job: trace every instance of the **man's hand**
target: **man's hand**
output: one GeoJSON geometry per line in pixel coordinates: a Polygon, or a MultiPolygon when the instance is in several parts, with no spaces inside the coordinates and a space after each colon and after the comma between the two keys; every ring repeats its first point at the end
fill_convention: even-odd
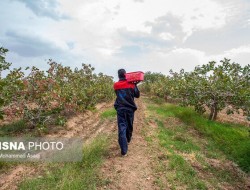
{"type": "Polygon", "coordinates": [[[134,81],[133,83],[136,85],[141,81],[134,81]]]}

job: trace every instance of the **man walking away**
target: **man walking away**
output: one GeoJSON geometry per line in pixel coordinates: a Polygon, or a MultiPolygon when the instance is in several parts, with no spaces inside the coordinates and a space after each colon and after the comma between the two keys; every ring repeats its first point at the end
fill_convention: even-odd
{"type": "Polygon", "coordinates": [[[130,143],[132,135],[133,129],[133,127],[134,113],[137,109],[136,105],[134,101],[134,97],[139,99],[140,93],[136,84],[130,83],[128,83],[125,77],[126,71],[123,69],[119,69],[118,72],[119,81],[114,84],[114,89],[117,97],[114,106],[117,112],[118,132],[118,140],[121,150],[121,152],[122,156],[126,156],[128,149],[128,143],[130,143]]]}

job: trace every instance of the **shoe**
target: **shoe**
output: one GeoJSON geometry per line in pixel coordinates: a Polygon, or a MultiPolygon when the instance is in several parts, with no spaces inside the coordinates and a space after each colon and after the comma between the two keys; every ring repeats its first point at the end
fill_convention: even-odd
{"type": "Polygon", "coordinates": [[[127,157],[128,156],[127,152],[126,154],[122,155],[122,157],[127,157]]]}

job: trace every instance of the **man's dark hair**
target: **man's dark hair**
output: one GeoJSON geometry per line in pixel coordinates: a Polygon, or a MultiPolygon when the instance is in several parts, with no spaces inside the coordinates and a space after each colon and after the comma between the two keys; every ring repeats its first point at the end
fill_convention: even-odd
{"type": "Polygon", "coordinates": [[[119,69],[118,72],[118,77],[121,78],[125,78],[126,71],[124,70],[126,69],[119,69]]]}

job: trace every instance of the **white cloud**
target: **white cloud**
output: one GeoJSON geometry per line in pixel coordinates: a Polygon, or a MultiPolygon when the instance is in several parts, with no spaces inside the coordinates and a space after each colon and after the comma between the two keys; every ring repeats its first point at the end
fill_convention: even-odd
{"type": "Polygon", "coordinates": [[[45,0],[47,1],[41,0],[14,0],[17,1],[24,3],[26,7],[30,9],[35,15],[39,16],[48,17],[52,19],[58,20],[63,19],[68,19],[68,17],[59,12],[57,8],[59,4],[57,1],[51,0],[45,0]]]}
{"type": "Polygon", "coordinates": [[[237,48],[234,48],[230,50],[225,52],[225,53],[229,55],[232,54],[248,53],[250,54],[250,45],[246,46],[241,46],[237,48]]]}
{"type": "Polygon", "coordinates": [[[244,66],[249,64],[250,56],[250,42],[249,44],[245,46],[241,46],[236,48],[230,49],[232,50],[225,51],[224,56],[225,57],[232,59],[232,61],[239,63],[244,66]]]}
{"type": "Polygon", "coordinates": [[[45,58],[53,58],[67,65],[78,66],[83,62],[92,64],[100,71],[115,76],[117,68],[124,67],[129,71],[136,70],[145,70],[160,71],[166,73],[171,69],[178,70],[182,68],[189,70],[198,64],[203,64],[212,59],[220,60],[225,56],[234,58],[244,64],[248,63],[250,38],[248,37],[250,30],[250,19],[246,12],[250,7],[250,3],[244,0],[189,0],[156,0],[94,0],[88,1],[76,0],[72,1],[63,0],[47,3],[43,1],[21,3],[16,1],[0,2],[0,10],[2,15],[0,19],[4,26],[0,28],[0,42],[8,47],[12,42],[7,32],[14,31],[19,36],[16,40],[20,42],[20,46],[13,48],[9,58],[13,62],[24,64],[24,61],[42,64],[45,58]],[[16,54],[29,43],[32,38],[33,44],[42,44],[52,49],[43,49],[43,54],[38,57],[32,57],[26,58],[16,54]],[[50,15],[45,16],[48,10],[56,10],[50,15]],[[67,15],[69,19],[62,19],[62,15],[67,15]],[[40,12],[34,13],[37,8],[40,12]],[[8,16],[11,11],[13,16],[8,16]]]}
{"type": "Polygon", "coordinates": [[[162,32],[162,34],[161,32],[159,36],[164,40],[167,40],[168,41],[176,38],[175,37],[175,36],[170,33],[164,32],[162,32]]]}
{"type": "Polygon", "coordinates": [[[72,17],[78,20],[80,25],[76,25],[76,27],[85,27],[87,28],[95,33],[101,32],[111,34],[115,32],[120,28],[125,28],[129,31],[144,32],[150,33],[151,27],[145,23],[149,22],[154,23],[156,19],[170,13],[175,16],[180,18],[182,21],[181,25],[183,30],[186,34],[187,38],[195,30],[200,30],[209,28],[213,28],[215,29],[223,26],[226,22],[226,13],[225,8],[221,4],[208,0],[199,1],[199,0],[188,1],[178,0],[174,1],[166,0],[157,0],[159,1],[148,0],[141,3],[136,3],[132,0],[123,1],[111,0],[107,1],[101,0],[92,1],[89,3],[78,1],[74,4],[68,1],[64,0],[62,2],[63,10],[72,17]],[[119,9],[116,8],[118,5],[119,9]]]}

